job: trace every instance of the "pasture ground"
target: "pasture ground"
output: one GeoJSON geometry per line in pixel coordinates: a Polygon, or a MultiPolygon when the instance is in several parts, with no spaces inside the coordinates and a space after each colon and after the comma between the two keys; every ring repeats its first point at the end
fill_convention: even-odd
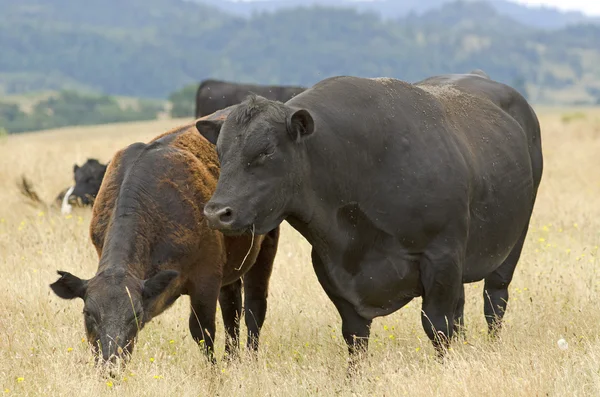
{"type": "Polygon", "coordinates": [[[44,199],[50,202],[60,190],[71,183],[73,164],[95,156],[105,163],[116,150],[135,141],[145,141],[187,120],[164,120],[140,123],[76,128],[15,136],[0,140],[0,358],[0,393],[9,396],[89,396],[108,395],[131,396],[196,396],[200,395],[287,396],[325,395],[446,396],[600,396],[600,287],[598,249],[600,238],[600,110],[588,109],[577,115],[571,110],[540,109],[545,163],[544,176],[525,248],[509,291],[511,296],[505,326],[498,341],[491,342],[486,338],[483,312],[482,281],[466,286],[466,308],[467,340],[455,342],[444,366],[434,359],[434,351],[420,325],[420,298],[390,316],[374,320],[368,358],[361,378],[349,383],[345,377],[347,351],[343,341],[339,316],[317,281],[311,266],[309,245],[285,223],[272,280],[268,311],[257,361],[245,356],[238,362],[227,364],[222,361],[224,333],[218,312],[216,343],[218,366],[212,370],[192,341],[187,327],[188,297],[182,297],[173,307],[147,325],[140,335],[131,363],[114,379],[102,378],[93,367],[83,327],[81,300],[68,302],[55,297],[48,285],[57,278],[56,269],[64,269],[86,279],[93,275],[98,262],[88,234],[90,210],[77,211],[68,216],[27,206],[19,195],[14,182],[23,173],[31,179],[44,199]],[[569,347],[565,350],[558,348],[557,341],[564,337],[569,347]]]}

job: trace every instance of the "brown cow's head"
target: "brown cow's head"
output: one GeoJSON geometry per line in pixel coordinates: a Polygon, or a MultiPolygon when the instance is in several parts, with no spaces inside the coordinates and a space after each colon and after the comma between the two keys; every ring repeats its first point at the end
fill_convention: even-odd
{"type": "Polygon", "coordinates": [[[84,302],[83,315],[88,340],[95,354],[105,362],[114,362],[118,358],[126,358],[131,354],[137,334],[142,328],[155,314],[157,305],[162,307],[164,302],[159,302],[161,295],[178,275],[176,271],[167,270],[161,271],[147,280],[141,280],[121,269],[109,269],[101,272],[89,280],[83,280],[67,272],[59,271],[60,278],[50,286],[56,295],[64,299],[82,298],[84,302]]]}

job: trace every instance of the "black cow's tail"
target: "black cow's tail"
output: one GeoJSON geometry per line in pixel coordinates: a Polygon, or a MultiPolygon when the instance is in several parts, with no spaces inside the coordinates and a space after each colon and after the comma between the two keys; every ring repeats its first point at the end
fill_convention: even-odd
{"type": "Polygon", "coordinates": [[[17,186],[21,194],[27,199],[26,203],[32,206],[40,208],[40,207],[47,208],[49,204],[47,204],[42,200],[34,189],[31,181],[27,179],[23,174],[20,179],[21,180],[17,181],[17,186]]]}

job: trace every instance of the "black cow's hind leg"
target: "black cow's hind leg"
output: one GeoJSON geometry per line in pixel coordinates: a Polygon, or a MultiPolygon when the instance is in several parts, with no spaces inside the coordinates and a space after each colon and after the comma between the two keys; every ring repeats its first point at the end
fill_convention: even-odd
{"type": "Polygon", "coordinates": [[[453,329],[455,337],[465,337],[464,319],[464,315],[465,295],[464,285],[461,285],[461,289],[454,316],[454,325],[453,329]]]}
{"type": "Polygon", "coordinates": [[[421,262],[421,280],[423,287],[422,322],[424,330],[432,342],[437,351],[439,357],[443,357],[448,347],[455,328],[454,320],[457,308],[463,306],[464,302],[459,305],[461,293],[464,289],[462,282],[460,255],[443,247],[439,249],[432,249],[423,256],[421,262]]]}
{"type": "Polygon", "coordinates": [[[484,301],[484,312],[488,327],[488,332],[490,336],[494,337],[501,328],[502,320],[506,310],[509,296],[508,291],[508,287],[512,279],[517,264],[520,257],[525,239],[527,234],[528,225],[523,232],[520,238],[507,258],[498,269],[485,278],[485,282],[483,295],[484,301]]]}

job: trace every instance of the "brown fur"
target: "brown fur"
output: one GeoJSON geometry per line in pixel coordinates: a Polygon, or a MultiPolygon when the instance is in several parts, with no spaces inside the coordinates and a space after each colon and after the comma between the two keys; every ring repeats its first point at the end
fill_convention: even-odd
{"type": "MultiPolygon", "coordinates": [[[[227,352],[233,352],[236,348],[239,325],[235,316],[240,317],[241,293],[240,279],[243,278],[246,297],[246,321],[249,325],[248,346],[255,348],[264,313],[256,326],[251,326],[266,308],[268,286],[279,235],[279,228],[265,235],[229,237],[208,228],[203,215],[204,205],[213,194],[219,174],[219,163],[214,147],[198,133],[197,127],[193,124],[176,128],[154,138],[147,144],[137,143],[117,152],[110,162],[101,187],[94,203],[90,234],[99,258],[99,267],[95,278],[97,283],[103,283],[102,274],[124,274],[126,278],[146,280],[165,270],[175,270],[179,274],[168,286],[144,311],[146,322],[166,309],[182,294],[190,295],[192,310],[190,317],[190,329],[195,340],[204,340],[207,351],[212,351],[216,305],[220,299],[225,325],[228,331],[227,352]],[[222,287],[227,289],[225,294],[220,294],[222,287]]],[[[229,112],[218,112],[207,117],[225,118],[229,112]]],[[[133,296],[142,294],[134,291],[133,296]]]]}

